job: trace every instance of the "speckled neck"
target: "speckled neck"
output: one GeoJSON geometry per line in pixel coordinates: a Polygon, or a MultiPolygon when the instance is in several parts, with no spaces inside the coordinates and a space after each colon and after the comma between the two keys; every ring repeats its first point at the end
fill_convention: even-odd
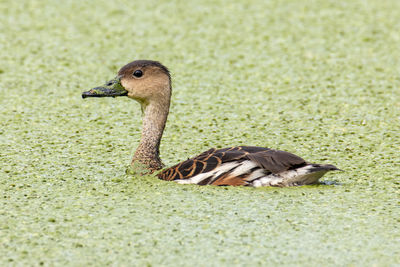
{"type": "Polygon", "coordinates": [[[167,97],[163,96],[156,100],[149,103],[141,103],[143,112],[141,140],[139,145],[133,156],[132,162],[132,166],[138,163],[142,164],[147,169],[152,173],[153,172],[162,168],[163,166],[159,154],[159,147],[169,111],[170,101],[170,96],[167,97]]]}

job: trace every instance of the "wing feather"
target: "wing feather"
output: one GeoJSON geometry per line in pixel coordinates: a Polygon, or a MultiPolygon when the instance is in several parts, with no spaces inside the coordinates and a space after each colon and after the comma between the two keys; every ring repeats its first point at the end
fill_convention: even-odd
{"type": "MultiPolygon", "coordinates": [[[[239,164],[244,161],[250,160],[255,163],[258,167],[262,168],[265,173],[277,173],[308,164],[305,160],[291,153],[267,148],[251,146],[238,146],[219,149],[212,148],[192,158],[182,162],[170,168],[164,170],[158,174],[158,178],[165,180],[174,180],[189,179],[199,174],[210,172],[222,165],[229,162],[236,162],[239,164]]],[[[231,185],[243,185],[247,183],[244,178],[251,174],[251,169],[249,173],[239,176],[228,175],[231,173],[222,173],[217,179],[206,178],[198,184],[231,185]]]]}
{"type": "Polygon", "coordinates": [[[267,150],[269,151],[264,151],[248,154],[247,157],[250,160],[256,163],[261,167],[266,170],[272,173],[277,173],[298,167],[304,166],[308,163],[300,157],[288,152],[276,150],[267,150]]]}

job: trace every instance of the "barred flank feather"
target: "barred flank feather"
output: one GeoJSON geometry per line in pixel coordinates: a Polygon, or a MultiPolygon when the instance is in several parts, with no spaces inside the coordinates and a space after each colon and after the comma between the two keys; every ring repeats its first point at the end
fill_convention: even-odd
{"type": "Polygon", "coordinates": [[[231,148],[217,149],[214,148],[204,152],[197,156],[180,163],[159,173],[158,178],[169,181],[173,180],[179,183],[184,184],[213,185],[231,185],[236,186],[240,185],[255,186],[288,186],[310,184],[317,182],[319,178],[328,171],[333,170],[338,170],[335,166],[331,165],[310,164],[301,158],[291,153],[267,148],[248,146],[229,147],[231,148]]]}

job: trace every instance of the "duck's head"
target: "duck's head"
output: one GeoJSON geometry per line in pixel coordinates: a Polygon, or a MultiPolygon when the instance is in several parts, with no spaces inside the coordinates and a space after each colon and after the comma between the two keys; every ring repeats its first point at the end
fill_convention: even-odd
{"type": "Polygon", "coordinates": [[[169,70],[163,65],[157,61],[145,60],[136,60],[122,67],[119,71],[117,76],[103,85],[82,93],[82,98],[91,97],[106,97],[127,96],[138,101],[144,106],[153,101],[159,101],[163,99],[169,99],[171,92],[171,80],[169,70]]]}

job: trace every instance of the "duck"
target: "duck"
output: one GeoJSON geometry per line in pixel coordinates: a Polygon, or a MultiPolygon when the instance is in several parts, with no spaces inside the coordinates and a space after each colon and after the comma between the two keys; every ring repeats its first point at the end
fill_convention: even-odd
{"type": "Polygon", "coordinates": [[[149,60],[135,60],[123,66],[118,72],[116,77],[103,85],[82,93],[82,98],[105,97],[127,97],[136,101],[141,105],[142,115],[142,128],[140,141],[131,161],[132,168],[140,169],[140,175],[156,175],[159,179],[167,181],[174,181],[180,184],[214,185],[219,186],[242,186],[261,187],[265,186],[280,187],[298,186],[316,184],[323,175],[330,171],[341,170],[331,164],[321,164],[309,163],[302,158],[289,152],[269,148],[253,146],[236,146],[219,149],[212,148],[198,155],[183,161],[169,168],[165,168],[161,160],[159,147],[169,112],[172,92],[171,75],[167,67],[157,61],[149,60]]]}

